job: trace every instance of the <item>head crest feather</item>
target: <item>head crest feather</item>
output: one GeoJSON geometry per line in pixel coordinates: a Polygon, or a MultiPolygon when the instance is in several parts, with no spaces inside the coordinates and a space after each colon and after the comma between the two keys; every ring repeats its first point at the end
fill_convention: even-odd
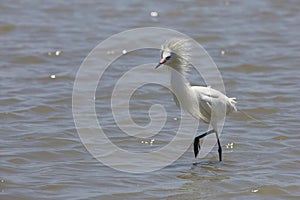
{"type": "Polygon", "coordinates": [[[185,74],[188,72],[189,68],[190,51],[191,47],[189,40],[184,38],[172,38],[168,40],[162,45],[162,51],[169,51],[176,55],[177,62],[179,62],[177,67],[179,68],[178,70],[184,74],[185,74]]]}

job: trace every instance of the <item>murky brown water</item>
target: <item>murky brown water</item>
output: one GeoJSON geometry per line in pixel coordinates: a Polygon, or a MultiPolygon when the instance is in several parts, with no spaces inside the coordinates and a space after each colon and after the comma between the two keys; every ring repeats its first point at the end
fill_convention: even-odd
{"type": "MultiPolygon", "coordinates": [[[[277,0],[255,1],[221,0],[183,2],[179,1],[165,2],[139,1],[123,2],[74,1],[70,2],[26,0],[22,1],[1,1],[0,6],[0,69],[0,106],[0,134],[1,140],[0,195],[1,199],[296,199],[300,198],[299,148],[300,98],[299,64],[300,40],[300,2],[296,0],[281,1],[277,0]],[[212,152],[197,165],[191,165],[192,148],[173,164],[159,171],[143,174],[129,174],[116,171],[105,166],[93,158],[86,150],[79,139],[74,125],[72,113],[72,89],[76,73],[82,61],[97,44],[111,35],[128,29],[145,26],[155,26],[171,28],[182,32],[194,38],[204,46],[218,65],[224,79],[227,93],[238,98],[240,108],[264,121],[269,125],[255,123],[238,113],[228,116],[221,139],[224,151],[224,161],[220,163],[216,162],[217,158],[216,150],[212,152]],[[159,17],[150,17],[150,11],[158,11],[159,17]]],[[[148,123],[147,113],[149,105],[160,98],[165,106],[171,110],[170,119],[175,119],[179,111],[171,100],[170,93],[160,90],[158,86],[149,85],[136,94],[137,105],[132,104],[135,120],[142,124],[148,123]]],[[[144,150],[148,144],[141,145],[141,140],[126,140],[126,136],[118,135],[119,130],[111,121],[111,114],[107,114],[104,118],[99,119],[107,132],[113,134],[111,139],[123,148],[144,150]]],[[[169,121],[164,130],[165,135],[160,138],[161,145],[168,142],[175,122],[169,121]]],[[[140,55],[141,62],[157,62],[158,58],[145,54],[140,55]]],[[[132,64],[129,57],[124,62],[124,70],[129,69],[132,64]]],[[[99,104],[107,98],[102,94],[98,94],[97,99],[99,104]]],[[[110,75],[117,76],[118,71],[110,75]]]]}

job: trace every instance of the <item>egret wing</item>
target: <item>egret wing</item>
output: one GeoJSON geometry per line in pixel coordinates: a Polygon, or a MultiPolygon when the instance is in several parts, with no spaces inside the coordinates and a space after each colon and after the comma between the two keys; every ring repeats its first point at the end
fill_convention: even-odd
{"type": "MultiPolygon", "coordinates": [[[[236,105],[236,98],[230,98],[225,95],[219,91],[216,90],[210,87],[197,86],[193,86],[192,89],[197,93],[199,101],[203,101],[207,103],[210,110],[210,112],[213,104],[213,102],[215,106],[218,105],[224,105],[226,109],[226,114],[228,114],[232,112],[234,109],[235,111],[237,110],[236,105]]],[[[203,109],[207,111],[207,107],[203,106],[203,109]]],[[[200,102],[200,109],[202,105],[200,102]]]]}
{"type": "Polygon", "coordinates": [[[213,89],[209,87],[199,86],[191,86],[192,90],[196,93],[198,99],[200,112],[208,121],[210,121],[212,113],[213,102],[215,102],[219,100],[222,93],[213,89]]]}

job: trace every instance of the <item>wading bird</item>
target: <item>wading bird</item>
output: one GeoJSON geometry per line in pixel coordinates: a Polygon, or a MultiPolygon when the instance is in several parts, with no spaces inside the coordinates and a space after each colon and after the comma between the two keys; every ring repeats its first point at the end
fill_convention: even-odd
{"type": "Polygon", "coordinates": [[[230,98],[219,91],[210,87],[200,86],[191,86],[189,82],[187,81],[186,76],[191,65],[189,62],[189,42],[185,39],[172,38],[174,39],[167,40],[162,46],[161,53],[161,59],[156,68],[164,64],[171,68],[171,86],[176,104],[196,118],[210,124],[212,129],[194,138],[194,153],[196,158],[200,149],[200,139],[215,132],[217,140],[219,157],[219,160],[222,161],[222,149],[219,138],[218,122],[224,120],[225,116],[234,111],[237,111],[236,102],[236,98],[230,98]]]}

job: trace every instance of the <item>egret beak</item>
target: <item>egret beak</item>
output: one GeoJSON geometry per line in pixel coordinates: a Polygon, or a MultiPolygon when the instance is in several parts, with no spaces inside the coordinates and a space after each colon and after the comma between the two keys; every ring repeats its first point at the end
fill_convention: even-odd
{"type": "Polygon", "coordinates": [[[165,63],[167,60],[164,58],[162,58],[159,63],[155,68],[156,69],[161,65],[165,63]]]}

